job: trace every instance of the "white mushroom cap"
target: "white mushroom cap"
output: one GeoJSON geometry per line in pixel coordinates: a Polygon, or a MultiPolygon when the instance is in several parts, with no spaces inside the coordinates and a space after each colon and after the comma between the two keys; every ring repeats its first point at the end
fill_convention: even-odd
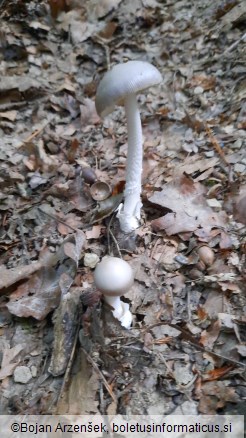
{"type": "Polygon", "coordinates": [[[134,281],[134,277],[132,269],[130,265],[125,261],[119,258],[106,256],[102,260],[97,266],[94,272],[94,280],[97,287],[105,296],[120,296],[125,294],[131,287],[134,281]]]}
{"type": "Polygon", "coordinates": [[[126,96],[130,94],[135,94],[149,87],[156,85],[162,81],[162,77],[157,68],[147,62],[141,61],[131,61],[116,65],[109,71],[105,75],[99,85],[97,91],[95,105],[96,103],[96,109],[98,114],[103,117],[112,112],[115,106],[123,104],[126,96]]]}

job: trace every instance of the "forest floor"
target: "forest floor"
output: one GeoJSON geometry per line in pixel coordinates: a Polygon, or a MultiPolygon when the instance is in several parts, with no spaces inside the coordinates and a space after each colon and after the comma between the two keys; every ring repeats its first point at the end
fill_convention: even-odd
{"type": "Polygon", "coordinates": [[[43,2],[19,0],[11,1],[0,0],[1,29],[0,34],[0,220],[0,345],[1,357],[0,414],[118,414],[214,414],[245,413],[246,383],[246,307],[245,284],[246,167],[245,134],[246,123],[245,38],[246,4],[239,0],[212,1],[104,0],[43,2]],[[142,220],[135,239],[126,239],[119,234],[115,211],[122,197],[127,149],[127,134],[124,110],[121,106],[103,120],[97,115],[94,102],[98,83],[108,69],[117,63],[137,59],[155,64],[163,76],[163,83],[138,95],[145,143],[142,182],[142,220]],[[133,318],[132,329],[126,330],[115,320],[96,289],[93,280],[94,266],[106,254],[121,256],[134,268],[135,284],[124,299],[129,302],[133,318]],[[113,193],[104,201],[94,201],[90,183],[97,179],[110,185],[113,193]]]}

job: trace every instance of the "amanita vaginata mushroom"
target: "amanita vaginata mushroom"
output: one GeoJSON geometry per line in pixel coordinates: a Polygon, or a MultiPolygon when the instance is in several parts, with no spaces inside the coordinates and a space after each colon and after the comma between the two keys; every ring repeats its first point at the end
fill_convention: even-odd
{"type": "Polygon", "coordinates": [[[122,326],[129,329],[132,321],[132,315],[129,309],[129,304],[120,300],[120,297],[129,291],[134,281],[134,275],[131,266],[125,261],[117,257],[105,256],[100,263],[98,263],[94,272],[94,281],[98,289],[104,296],[105,301],[114,309],[113,312],[114,317],[120,321],[122,326]]]}
{"type": "Polygon", "coordinates": [[[126,168],[126,184],[124,194],[124,206],[119,210],[118,215],[121,230],[127,234],[134,230],[139,226],[140,212],[142,204],[141,201],[141,179],[143,155],[142,134],[141,121],[137,101],[136,94],[147,88],[162,82],[162,77],[157,68],[147,62],[139,61],[130,61],[125,63],[114,66],[113,69],[107,72],[98,86],[95,103],[98,114],[103,117],[107,115],[113,111],[115,106],[124,104],[126,113],[128,133],[128,150],[126,168]]]}

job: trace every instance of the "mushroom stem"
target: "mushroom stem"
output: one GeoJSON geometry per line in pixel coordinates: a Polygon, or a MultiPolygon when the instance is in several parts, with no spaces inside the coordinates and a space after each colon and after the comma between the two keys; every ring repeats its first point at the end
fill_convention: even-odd
{"type": "Polygon", "coordinates": [[[128,148],[126,168],[126,184],[124,194],[124,206],[119,212],[117,216],[119,220],[121,229],[124,233],[129,233],[136,229],[139,226],[140,212],[142,204],[141,201],[141,180],[143,156],[142,133],[141,121],[136,96],[135,94],[129,94],[125,99],[125,107],[128,132],[128,148]]]}
{"type": "Polygon", "coordinates": [[[132,321],[132,315],[129,309],[129,304],[122,301],[121,301],[119,296],[110,296],[104,295],[104,300],[114,309],[112,312],[115,318],[119,320],[122,326],[128,329],[130,328],[132,321]]]}

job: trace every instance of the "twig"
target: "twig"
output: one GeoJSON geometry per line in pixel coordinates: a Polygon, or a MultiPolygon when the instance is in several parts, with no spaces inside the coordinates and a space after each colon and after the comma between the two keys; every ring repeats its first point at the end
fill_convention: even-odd
{"type": "Polygon", "coordinates": [[[178,390],[184,394],[186,396],[187,400],[192,401],[190,394],[188,394],[188,391],[196,380],[198,376],[196,375],[191,379],[192,380],[185,385],[183,385],[177,381],[177,379],[174,373],[169,365],[163,356],[159,351],[158,354],[157,354],[159,358],[165,365],[169,374],[171,377],[175,382],[178,390]]]}
{"type": "Polygon", "coordinates": [[[41,128],[35,130],[30,136],[23,140],[22,144],[19,147],[19,148],[25,143],[29,142],[34,138],[38,136],[45,128],[49,123],[50,125],[51,120],[47,121],[41,128]]]}
{"type": "Polygon", "coordinates": [[[187,310],[189,322],[191,322],[191,313],[190,298],[190,289],[191,288],[187,287],[187,310]]]}
{"type": "Polygon", "coordinates": [[[90,363],[94,369],[99,375],[102,380],[103,383],[109,394],[115,403],[117,403],[117,399],[113,392],[112,391],[108,383],[100,370],[97,365],[94,361],[82,346],[81,348],[82,350],[87,359],[90,363]]]}
{"type": "Polygon", "coordinates": [[[25,261],[29,262],[29,265],[31,262],[25,238],[23,224],[21,218],[19,218],[18,217],[17,222],[19,226],[19,230],[22,244],[23,248],[23,252],[25,259],[25,261]]]}
{"type": "Polygon", "coordinates": [[[116,246],[116,248],[118,252],[120,258],[122,258],[122,255],[117,241],[112,231],[109,229],[109,233],[111,236],[116,246]]]}
{"type": "Polygon", "coordinates": [[[245,34],[230,46],[223,52],[224,53],[220,55],[223,56],[227,53],[230,52],[237,47],[238,44],[242,41],[246,40],[246,32],[245,34]]]}
{"type": "Polygon", "coordinates": [[[113,233],[110,228],[111,228],[112,221],[114,217],[114,215],[112,215],[109,222],[107,229],[107,234],[108,248],[108,252],[110,255],[110,240],[109,235],[110,235],[114,242],[120,258],[122,258],[122,256],[120,248],[116,239],[113,233]]]}
{"type": "Polygon", "coordinates": [[[106,40],[98,35],[95,35],[94,38],[95,42],[96,42],[104,48],[106,57],[107,70],[110,70],[111,65],[110,60],[110,52],[109,47],[106,40]]]}
{"type": "Polygon", "coordinates": [[[45,215],[46,215],[51,218],[57,222],[63,223],[62,224],[76,232],[77,230],[77,229],[69,225],[64,221],[51,214],[46,212],[39,207],[37,207],[38,210],[45,215]]]}
{"type": "Polygon", "coordinates": [[[178,331],[179,329],[186,339],[184,339],[184,341],[202,351],[205,353],[207,353],[223,359],[233,364],[237,364],[236,365],[245,367],[246,365],[243,363],[234,359],[232,359],[228,357],[215,352],[209,349],[206,349],[192,338],[192,337],[187,331],[180,327],[174,324],[170,324],[169,323],[170,327],[176,328],[178,331]],[[187,339],[188,336],[189,339],[187,339]]]}
{"type": "MultiPolygon", "coordinates": [[[[180,328],[177,324],[173,324],[169,323],[168,325],[176,329],[182,333],[184,337],[183,340],[194,347],[205,353],[207,353],[223,359],[231,363],[236,365],[246,367],[245,363],[230,358],[220,354],[208,349],[206,349],[201,345],[185,330],[181,327],[180,328]]],[[[168,322],[164,321],[152,325],[144,329],[142,332],[145,333],[149,331],[153,328],[157,326],[166,325],[167,323],[168,322]]]]}
{"type": "Polygon", "coordinates": [[[0,270],[0,289],[8,288],[8,287],[17,282],[23,279],[25,279],[29,277],[37,271],[43,267],[43,263],[39,261],[38,261],[29,265],[19,266],[15,268],[7,269],[6,269],[2,266],[0,270]]]}
{"type": "Polygon", "coordinates": [[[215,137],[212,131],[209,126],[205,122],[205,129],[211,143],[213,147],[220,157],[226,166],[229,166],[230,169],[230,162],[229,164],[220,145],[218,141],[215,137]]]}

